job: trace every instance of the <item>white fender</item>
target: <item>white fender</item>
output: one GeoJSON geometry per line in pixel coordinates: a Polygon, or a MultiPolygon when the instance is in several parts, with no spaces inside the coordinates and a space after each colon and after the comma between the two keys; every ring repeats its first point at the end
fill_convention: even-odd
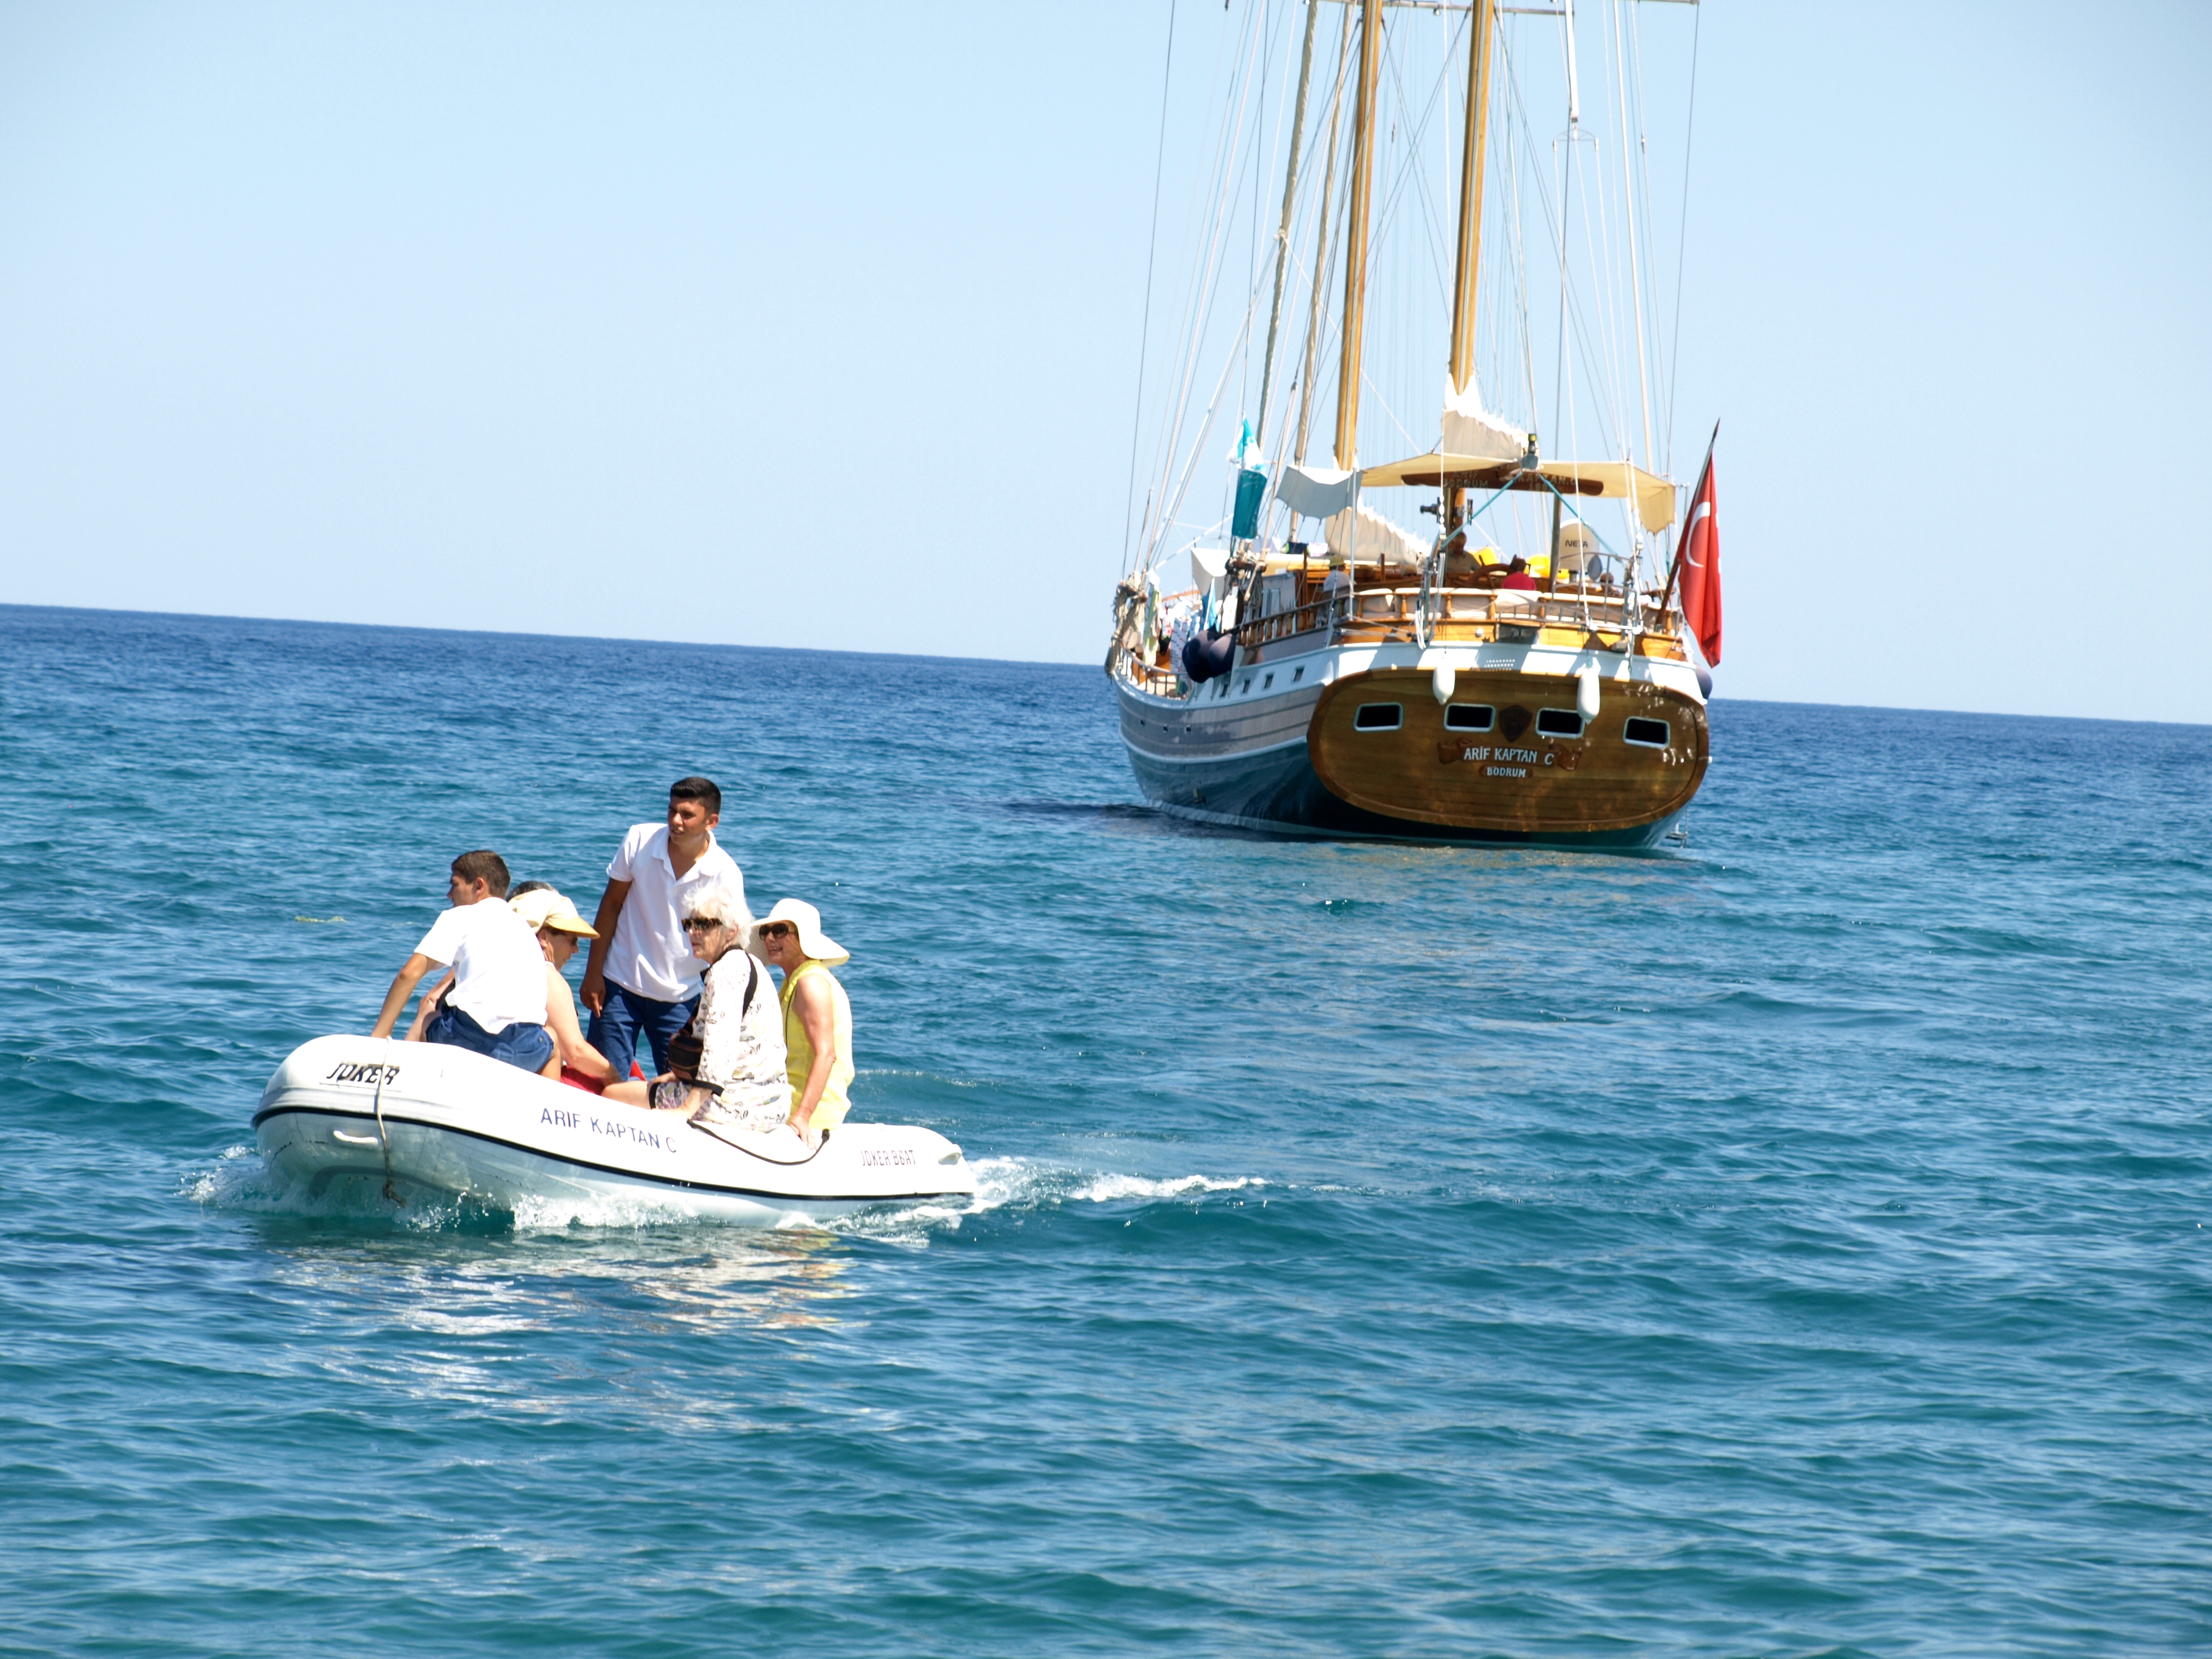
{"type": "Polygon", "coordinates": [[[1577,709],[1584,722],[1594,720],[1598,715],[1600,706],[1600,674],[1595,665],[1587,665],[1577,672],[1577,709]]]}
{"type": "Polygon", "coordinates": [[[1455,670],[1450,663],[1438,663],[1432,672],[1432,692],[1436,701],[1440,704],[1448,703],[1453,696],[1455,687],[1455,670]]]}

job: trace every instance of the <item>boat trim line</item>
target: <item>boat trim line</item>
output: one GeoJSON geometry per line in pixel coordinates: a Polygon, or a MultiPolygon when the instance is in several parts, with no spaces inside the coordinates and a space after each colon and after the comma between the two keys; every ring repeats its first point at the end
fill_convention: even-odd
{"type": "MultiPolygon", "coordinates": [[[[949,1195],[940,1192],[797,1194],[787,1192],[731,1186],[658,1175],[557,1153],[476,1130],[387,1113],[385,1121],[472,1138],[561,1164],[645,1182],[688,1189],[802,1204],[809,1202],[875,1203],[949,1195]]],[[[251,1126],[257,1129],[266,1120],[287,1115],[318,1115],[374,1121],[372,1114],[325,1106],[290,1105],[264,1109],[255,1115],[251,1126]]],[[[776,1167],[785,1167],[741,1147],[732,1148],[776,1167]]]]}
{"type": "Polygon", "coordinates": [[[1303,732],[1291,738],[1258,748],[1219,750],[1202,755],[1182,755],[1163,754],[1144,747],[1128,738],[1125,732],[1122,741],[1127,748],[1152,760],[1168,764],[1217,764],[1243,762],[1249,759],[1305,745],[1308,736],[1303,732]]]}

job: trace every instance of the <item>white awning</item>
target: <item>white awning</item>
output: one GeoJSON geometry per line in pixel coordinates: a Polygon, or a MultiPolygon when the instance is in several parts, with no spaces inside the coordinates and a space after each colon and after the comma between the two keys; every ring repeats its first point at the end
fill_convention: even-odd
{"type": "Polygon", "coordinates": [[[1638,519],[1646,530],[1656,533],[1674,522],[1676,487],[1669,481],[1624,463],[1543,460],[1532,469],[1486,456],[1433,452],[1364,470],[1360,476],[1364,488],[1409,486],[1460,487],[1492,490],[1507,488],[1538,491],[1555,489],[1561,495],[1633,498],[1638,519]]]}
{"type": "Polygon", "coordinates": [[[1351,507],[1359,484],[1358,474],[1346,471],[1285,464],[1277,485],[1276,498],[1295,513],[1310,518],[1328,519],[1351,507]]]}

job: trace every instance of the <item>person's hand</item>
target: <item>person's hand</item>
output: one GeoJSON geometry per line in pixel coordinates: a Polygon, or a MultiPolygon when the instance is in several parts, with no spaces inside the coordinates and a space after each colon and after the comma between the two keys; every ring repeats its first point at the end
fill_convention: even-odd
{"type": "Polygon", "coordinates": [[[604,971],[587,968],[580,985],[580,1000],[592,1015],[603,1013],[606,999],[604,971]]]}

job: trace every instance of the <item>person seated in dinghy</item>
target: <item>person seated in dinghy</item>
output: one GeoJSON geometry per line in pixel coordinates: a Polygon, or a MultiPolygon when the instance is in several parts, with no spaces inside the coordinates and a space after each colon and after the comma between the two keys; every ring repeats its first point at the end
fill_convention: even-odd
{"type": "Polygon", "coordinates": [[[671,1043],[672,1071],[647,1083],[632,1080],[611,1084],[602,1091],[609,1100],[684,1111],[702,1127],[773,1131],[786,1121],[790,1097],[781,1010],[768,969],[744,948],[749,915],[740,890],[716,884],[692,895],[681,924],[696,959],[705,966],[700,1002],[684,1035],[671,1043]],[[684,1051],[696,1044],[696,1060],[684,1051]]]}
{"type": "Polygon", "coordinates": [[[416,987],[433,967],[451,965],[454,984],[424,1028],[425,1041],[457,1045],[532,1072],[542,1071],[556,1050],[545,1025],[548,1013],[546,960],[530,927],[505,903],[510,878],[507,865],[495,852],[477,849],[453,860],[449,879],[449,905],[396,974],[371,1035],[387,1037],[416,987]]]}
{"type": "Polygon", "coordinates": [[[612,1064],[586,1042],[577,1017],[575,1000],[563,972],[581,939],[597,938],[596,930],[580,918],[571,902],[548,884],[532,882],[509,901],[510,908],[534,929],[537,941],[545,959],[548,1007],[547,1029],[554,1041],[555,1054],[544,1068],[544,1075],[591,1092],[600,1092],[616,1079],[612,1064]]]}
{"type": "Polygon", "coordinates": [[[854,1077],[851,1009],[845,989],[830,969],[849,960],[849,955],[822,932],[819,911],[808,902],[785,898],[754,928],[756,947],[765,960],[785,974],[781,1001],[784,1015],[783,1041],[789,1054],[788,1105],[790,1124],[811,1146],[841,1124],[850,1109],[846,1091],[854,1077]]]}

